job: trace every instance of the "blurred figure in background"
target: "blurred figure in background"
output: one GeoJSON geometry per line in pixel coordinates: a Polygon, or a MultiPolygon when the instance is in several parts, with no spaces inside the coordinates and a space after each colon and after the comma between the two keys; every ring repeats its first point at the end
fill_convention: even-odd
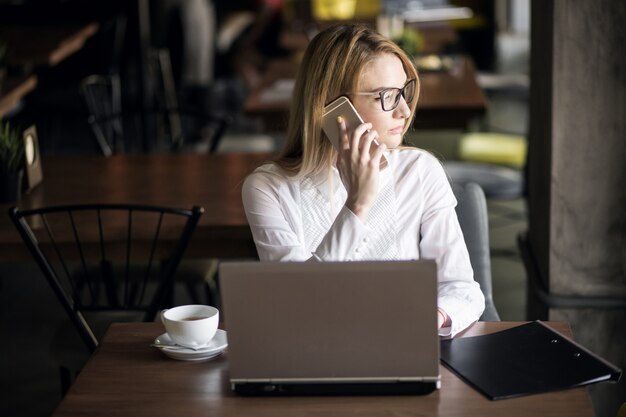
{"type": "Polygon", "coordinates": [[[218,63],[219,72],[225,76],[236,74],[243,77],[249,88],[255,87],[260,80],[260,76],[267,59],[286,56],[289,52],[280,46],[280,35],[283,29],[283,0],[218,0],[219,10],[218,18],[220,33],[218,40],[218,53],[221,59],[218,63]]]}
{"type": "Polygon", "coordinates": [[[178,88],[181,105],[202,109],[206,109],[211,86],[214,80],[215,56],[215,41],[217,29],[215,6],[211,0],[156,0],[152,7],[152,18],[153,24],[152,33],[156,47],[167,47],[170,53],[174,78],[178,88]]]}

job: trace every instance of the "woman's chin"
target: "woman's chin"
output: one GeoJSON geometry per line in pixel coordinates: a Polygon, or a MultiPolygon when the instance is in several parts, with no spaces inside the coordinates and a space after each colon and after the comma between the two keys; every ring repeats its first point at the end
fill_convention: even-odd
{"type": "Polygon", "coordinates": [[[400,134],[396,135],[392,135],[388,136],[383,139],[379,140],[380,143],[384,143],[386,145],[387,149],[395,149],[401,145],[402,143],[402,136],[403,135],[400,134]]]}

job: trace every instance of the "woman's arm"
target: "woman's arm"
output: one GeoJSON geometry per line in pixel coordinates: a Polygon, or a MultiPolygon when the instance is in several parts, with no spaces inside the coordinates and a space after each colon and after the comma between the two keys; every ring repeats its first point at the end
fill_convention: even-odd
{"type": "Polygon", "coordinates": [[[447,317],[447,323],[440,334],[453,336],[478,320],[484,309],[484,297],[478,283],[474,281],[472,269],[468,253],[455,211],[456,201],[442,166],[434,157],[429,157],[425,160],[427,167],[423,172],[425,208],[420,227],[420,254],[422,258],[433,259],[437,260],[439,285],[438,306],[447,317]]]}
{"type": "MultiPolygon", "coordinates": [[[[317,260],[324,261],[337,261],[350,260],[351,256],[368,233],[368,227],[346,207],[342,208],[331,223],[329,229],[315,248],[307,248],[307,231],[303,230],[302,211],[299,188],[290,189],[287,178],[278,174],[257,171],[245,180],[242,190],[242,197],[245,211],[252,232],[260,260],[295,261],[317,260]]],[[[318,207],[319,218],[308,219],[321,223],[324,208],[318,207]]]]}

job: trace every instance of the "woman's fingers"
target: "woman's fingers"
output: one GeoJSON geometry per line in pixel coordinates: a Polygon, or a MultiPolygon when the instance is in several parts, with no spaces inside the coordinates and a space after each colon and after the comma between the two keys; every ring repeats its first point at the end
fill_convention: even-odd
{"type": "Polygon", "coordinates": [[[350,156],[348,157],[354,161],[361,160],[365,162],[369,160],[371,154],[372,154],[376,151],[372,147],[372,142],[378,137],[378,133],[374,130],[372,130],[373,125],[370,123],[364,123],[359,125],[351,132],[349,132],[344,119],[342,116],[338,116],[337,120],[339,135],[339,141],[340,153],[344,153],[345,157],[350,156]]]}
{"type": "Polygon", "coordinates": [[[355,156],[359,154],[359,151],[363,148],[362,141],[365,134],[370,134],[374,131],[371,130],[373,126],[371,123],[364,123],[358,126],[357,126],[352,135],[351,144],[351,148],[355,156]]]}
{"type": "Polygon", "coordinates": [[[337,119],[339,135],[339,150],[348,150],[350,147],[350,142],[348,133],[344,118],[342,116],[338,116],[337,119]]]}
{"type": "Polygon", "coordinates": [[[339,135],[339,143],[341,149],[347,149],[356,147],[357,149],[359,148],[358,143],[359,145],[360,138],[365,132],[369,131],[372,127],[372,123],[364,123],[360,125],[353,131],[351,136],[346,125],[345,120],[342,116],[338,116],[337,120],[339,135]]]}
{"type": "Polygon", "coordinates": [[[365,162],[370,161],[371,157],[378,147],[378,143],[374,141],[379,137],[378,132],[371,130],[363,134],[360,146],[360,156],[362,161],[365,162]]]}
{"type": "Polygon", "coordinates": [[[342,142],[341,149],[343,151],[350,151],[351,159],[356,160],[360,159],[362,156],[362,149],[369,149],[372,140],[379,135],[375,131],[371,130],[373,126],[371,123],[364,123],[359,125],[350,133],[345,125],[345,120],[339,116],[338,120],[342,142]]]}
{"type": "Polygon", "coordinates": [[[378,144],[380,143],[376,143],[373,145],[377,147],[375,151],[372,155],[372,159],[371,159],[375,166],[379,166],[385,150],[386,150],[386,146],[384,143],[378,144]]]}

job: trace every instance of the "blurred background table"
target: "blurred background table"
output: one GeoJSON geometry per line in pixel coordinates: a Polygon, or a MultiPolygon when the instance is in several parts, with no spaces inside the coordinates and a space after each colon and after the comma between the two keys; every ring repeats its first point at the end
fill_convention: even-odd
{"type": "MultiPolygon", "coordinates": [[[[205,210],[185,255],[189,257],[246,258],[256,258],[256,252],[241,200],[241,186],[246,176],[272,156],[267,154],[174,154],[118,155],[108,158],[97,156],[65,156],[45,157],[42,161],[44,182],[23,196],[17,206],[22,209],[67,204],[100,203],[129,203],[161,205],[184,208],[200,205],[205,210]]],[[[0,209],[4,214],[0,216],[0,261],[30,260],[31,257],[6,213],[11,204],[1,204],[0,209]]]]}
{"type": "Polygon", "coordinates": [[[0,38],[4,39],[9,47],[7,55],[7,60],[10,66],[53,66],[80,50],[86,41],[97,32],[99,27],[97,23],[90,23],[85,25],[8,25],[0,28],[0,38]],[[29,36],[24,36],[26,32],[29,36]]]}
{"type": "MultiPolygon", "coordinates": [[[[451,57],[452,65],[444,70],[420,72],[421,90],[414,125],[415,129],[450,128],[466,129],[470,121],[485,114],[487,103],[486,98],[477,81],[475,66],[469,56],[461,55],[451,57]]],[[[248,115],[261,118],[267,131],[285,131],[286,129],[294,81],[299,65],[295,60],[272,60],[267,66],[262,80],[257,88],[253,90],[243,106],[248,115]]]]}
{"type": "Polygon", "coordinates": [[[6,64],[8,65],[9,71],[0,89],[0,118],[4,117],[16,107],[24,96],[36,88],[38,80],[35,70],[41,67],[54,66],[78,51],[84,46],[85,42],[97,32],[100,27],[97,23],[82,24],[42,25],[35,24],[9,25],[0,25],[0,38],[7,46],[6,64]]]}
{"type": "Polygon", "coordinates": [[[30,75],[7,77],[3,82],[0,91],[0,120],[20,103],[20,99],[37,87],[37,76],[32,74],[30,75]]]}

